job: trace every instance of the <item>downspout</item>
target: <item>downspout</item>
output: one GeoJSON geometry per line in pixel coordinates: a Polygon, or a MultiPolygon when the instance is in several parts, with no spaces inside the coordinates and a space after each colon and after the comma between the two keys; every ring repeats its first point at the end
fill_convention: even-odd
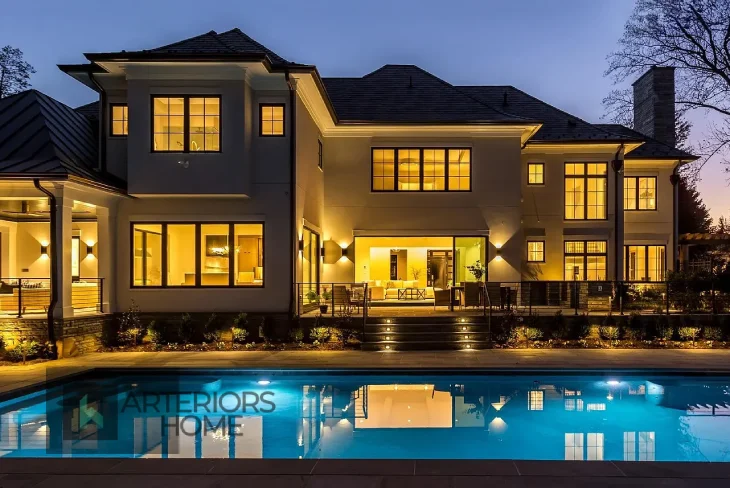
{"type": "Polygon", "coordinates": [[[296,111],[296,80],[291,78],[288,68],[285,72],[285,77],[289,90],[290,97],[289,102],[290,138],[290,203],[291,226],[289,278],[289,313],[292,318],[296,312],[295,293],[295,274],[294,270],[296,263],[295,257],[297,246],[294,239],[298,239],[298,231],[296,219],[296,111]]]}
{"type": "Polygon", "coordinates": [[[619,193],[620,189],[619,184],[619,173],[623,170],[624,158],[624,146],[622,143],[618,149],[612,162],[612,167],[614,171],[615,189],[614,229],[614,281],[621,281],[622,277],[619,266],[620,259],[619,259],[622,242],[619,241],[619,226],[623,226],[623,222],[619,222],[619,214],[620,204],[619,193]]]}
{"type": "Polygon", "coordinates": [[[58,292],[60,285],[60,281],[57,266],[59,262],[58,254],[56,217],[57,207],[55,195],[44,187],[42,187],[38,178],[34,178],[33,181],[35,187],[49,198],[50,214],[50,244],[51,284],[51,298],[48,309],[47,316],[47,332],[50,345],[51,343],[50,353],[52,359],[57,359],[57,353],[55,332],[54,325],[54,310],[58,302],[58,292]]]}
{"type": "Polygon", "coordinates": [[[99,141],[98,169],[103,173],[107,172],[106,163],[106,132],[107,110],[107,96],[105,90],[98,82],[94,76],[93,73],[89,72],[89,77],[91,81],[97,88],[100,94],[100,100],[101,110],[98,133],[99,141]]]}
{"type": "Polygon", "coordinates": [[[670,182],[673,187],[673,229],[672,252],[672,258],[674,262],[674,271],[676,272],[680,270],[680,265],[678,251],[678,237],[679,233],[678,228],[678,185],[680,177],[678,172],[683,163],[680,159],[674,169],[672,174],[670,176],[670,182]]]}

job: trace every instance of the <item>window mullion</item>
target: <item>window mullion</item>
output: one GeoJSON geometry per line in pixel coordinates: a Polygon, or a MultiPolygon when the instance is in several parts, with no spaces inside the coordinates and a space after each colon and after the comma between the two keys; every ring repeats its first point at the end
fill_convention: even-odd
{"type": "Polygon", "coordinates": [[[395,148],[393,149],[394,155],[394,186],[393,191],[400,191],[399,188],[399,155],[398,150],[399,149],[395,148]]]}
{"type": "Polygon", "coordinates": [[[190,101],[190,97],[186,96],[187,97],[183,97],[184,103],[183,102],[184,114],[184,152],[188,153],[190,149],[189,146],[189,141],[190,121],[189,119],[190,115],[190,111],[189,107],[190,101]]]}
{"type": "Polygon", "coordinates": [[[161,226],[162,235],[161,236],[161,272],[162,270],[161,285],[163,287],[168,287],[168,272],[167,268],[168,264],[167,225],[167,223],[162,223],[161,226]]]}
{"type": "Polygon", "coordinates": [[[236,247],[234,241],[234,224],[229,222],[229,233],[228,238],[229,242],[228,246],[229,246],[228,254],[229,260],[228,267],[229,265],[229,281],[228,286],[233,288],[234,284],[234,260],[236,257],[236,247]]]}
{"type": "Polygon", "coordinates": [[[423,153],[423,149],[419,147],[419,191],[424,191],[424,186],[423,188],[424,180],[423,153]]]}
{"type": "Polygon", "coordinates": [[[195,286],[200,288],[201,284],[201,244],[202,233],[201,230],[201,224],[196,222],[195,227],[195,286]]]}
{"type": "Polygon", "coordinates": [[[444,152],[445,158],[444,157],[445,173],[445,191],[450,191],[449,178],[449,148],[444,148],[444,152]]]}

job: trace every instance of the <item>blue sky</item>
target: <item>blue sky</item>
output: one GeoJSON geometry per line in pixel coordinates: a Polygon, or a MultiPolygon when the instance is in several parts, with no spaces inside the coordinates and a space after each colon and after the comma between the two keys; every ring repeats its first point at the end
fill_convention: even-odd
{"type": "MultiPolygon", "coordinates": [[[[606,66],[605,56],[613,49],[633,8],[634,0],[484,0],[480,1],[450,0],[351,0],[265,1],[235,0],[200,1],[132,0],[121,2],[82,0],[27,0],[6,3],[0,18],[0,46],[8,44],[23,50],[27,60],[38,70],[31,80],[34,87],[74,107],[94,99],[94,93],[56,69],[56,64],[84,62],[82,53],[142,49],[162,45],[211,30],[220,32],[237,27],[289,60],[317,65],[323,76],[361,76],[387,63],[416,64],[453,84],[510,84],[591,122],[599,122],[603,111],[601,100],[611,89],[611,81],[603,77],[606,66]]],[[[730,214],[730,202],[722,195],[727,191],[726,179],[718,162],[709,163],[703,171],[700,190],[714,217],[730,214]]],[[[700,139],[704,115],[694,114],[695,128],[692,139],[700,139]]]]}

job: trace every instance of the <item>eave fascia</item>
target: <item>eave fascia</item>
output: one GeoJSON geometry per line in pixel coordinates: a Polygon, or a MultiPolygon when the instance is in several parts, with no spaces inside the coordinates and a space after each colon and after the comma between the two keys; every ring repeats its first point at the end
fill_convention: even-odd
{"type": "Polygon", "coordinates": [[[609,140],[592,141],[566,141],[562,142],[556,141],[528,141],[522,150],[524,154],[555,154],[566,153],[615,152],[619,147],[623,145],[627,153],[643,144],[643,141],[609,140]]]}

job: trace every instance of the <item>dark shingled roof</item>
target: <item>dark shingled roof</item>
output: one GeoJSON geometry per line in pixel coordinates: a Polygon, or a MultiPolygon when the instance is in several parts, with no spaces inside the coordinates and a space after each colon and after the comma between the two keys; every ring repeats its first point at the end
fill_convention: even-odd
{"type": "Polygon", "coordinates": [[[698,157],[679,149],[644,135],[639,132],[619,124],[595,124],[596,126],[608,131],[629,136],[642,138],[645,143],[625,155],[625,159],[659,159],[696,160],[698,157]]]}
{"type": "Polygon", "coordinates": [[[503,111],[540,121],[544,124],[540,129],[530,140],[537,142],[560,142],[589,141],[593,142],[602,141],[640,140],[644,138],[610,132],[554,107],[512,86],[459,86],[458,89],[474,97],[503,111]]]}
{"type": "Polygon", "coordinates": [[[138,51],[123,51],[114,53],[88,54],[87,57],[122,56],[167,55],[176,56],[193,55],[197,56],[206,55],[224,55],[249,54],[267,56],[272,64],[289,65],[296,65],[296,63],[291,63],[245,34],[239,28],[235,28],[220,34],[212,30],[206,33],[156,48],[138,51]]]}
{"type": "Polygon", "coordinates": [[[469,123],[531,123],[533,119],[506,113],[478,100],[419,67],[411,65],[387,65],[361,78],[323,78],[324,84],[340,123],[469,123]]]}
{"type": "Polygon", "coordinates": [[[98,121],[99,115],[99,101],[95,101],[78,107],[77,106],[74,110],[78,113],[94,121],[98,121]]]}
{"type": "Polygon", "coordinates": [[[70,107],[36,90],[29,90],[0,100],[0,178],[5,174],[14,174],[72,176],[115,187],[121,188],[120,181],[100,174],[94,169],[97,164],[97,140],[94,134],[93,122],[70,107]]]}

